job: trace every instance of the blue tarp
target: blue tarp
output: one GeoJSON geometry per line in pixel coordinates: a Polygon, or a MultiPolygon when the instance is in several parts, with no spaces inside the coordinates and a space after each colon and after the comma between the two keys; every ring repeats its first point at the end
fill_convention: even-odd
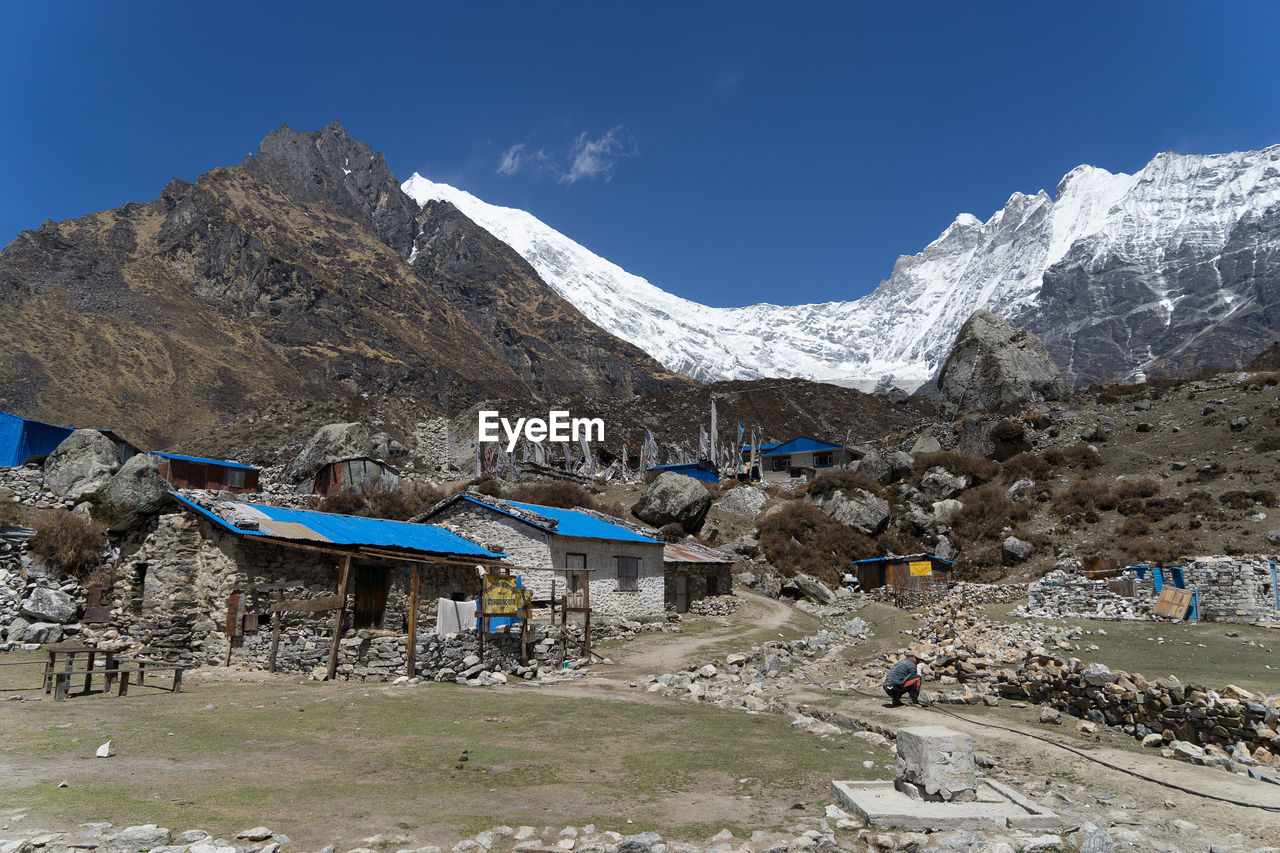
{"type": "Polygon", "coordinates": [[[71,428],[54,425],[28,419],[0,411],[0,467],[10,467],[23,465],[29,457],[47,455],[75,430],[71,428]]]}
{"type": "Polygon", "coordinates": [[[671,472],[684,475],[705,482],[719,483],[719,478],[716,472],[711,468],[710,463],[699,462],[697,463],[686,463],[651,467],[648,471],[661,472],[671,472]]]}
{"type": "Polygon", "coordinates": [[[810,451],[819,451],[839,450],[842,446],[825,442],[806,436],[799,436],[777,446],[767,452],[762,452],[761,456],[777,456],[810,451]]]}

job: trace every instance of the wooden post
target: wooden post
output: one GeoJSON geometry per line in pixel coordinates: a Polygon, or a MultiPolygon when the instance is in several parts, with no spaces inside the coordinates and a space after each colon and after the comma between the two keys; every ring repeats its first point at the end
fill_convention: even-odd
{"type": "Polygon", "coordinates": [[[590,633],[591,627],[590,584],[590,576],[583,573],[582,587],[583,591],[584,625],[584,647],[588,661],[591,656],[591,637],[590,633]]]}
{"type": "Polygon", "coordinates": [[[335,611],[332,642],[328,667],[328,677],[331,681],[335,678],[342,632],[342,624],[345,611],[345,604],[349,589],[351,570],[351,555],[344,555],[342,559],[338,592],[340,602],[338,607],[335,611]]]}
{"type": "MultiPolygon", "coordinates": [[[[274,673],[276,670],[278,649],[281,631],[282,617],[282,613],[277,609],[272,612],[272,638],[269,662],[269,671],[274,673]]],[[[283,595],[281,589],[277,588],[274,592],[274,599],[275,603],[279,604],[283,602],[283,595]]]]}
{"type": "Polygon", "coordinates": [[[418,563],[411,563],[410,569],[409,619],[408,624],[407,671],[406,675],[412,679],[416,673],[416,640],[419,615],[419,567],[418,563]]]}

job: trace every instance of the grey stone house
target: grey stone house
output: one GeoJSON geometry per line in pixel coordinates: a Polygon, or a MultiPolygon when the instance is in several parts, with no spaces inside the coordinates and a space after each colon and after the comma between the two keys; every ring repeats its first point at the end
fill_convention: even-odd
{"type": "Polygon", "coordinates": [[[688,612],[692,604],[705,598],[731,594],[734,562],[730,556],[721,552],[692,542],[667,543],[664,548],[664,590],[666,606],[680,613],[688,612]]]}
{"type": "MultiPolygon", "coordinates": [[[[467,491],[449,498],[414,520],[438,525],[506,555],[504,563],[534,569],[584,568],[590,571],[590,603],[594,613],[632,618],[661,615],[665,609],[665,587],[662,542],[626,523],[603,514],[584,509],[562,509],[499,499],[467,491]]],[[[524,572],[523,582],[537,600],[550,597],[552,580],[562,585],[564,576],[544,571],[524,572]]]]}

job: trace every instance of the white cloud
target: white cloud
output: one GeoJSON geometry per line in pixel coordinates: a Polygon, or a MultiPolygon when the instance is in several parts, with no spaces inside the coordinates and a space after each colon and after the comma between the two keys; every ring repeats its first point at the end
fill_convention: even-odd
{"type": "Polygon", "coordinates": [[[585,130],[576,138],[570,149],[568,170],[562,173],[559,178],[559,182],[572,184],[582,179],[602,179],[606,181],[611,179],[617,161],[624,157],[636,156],[638,153],[623,129],[615,126],[595,140],[589,140],[585,130]]]}
{"type": "Polygon", "coordinates": [[[510,147],[503,156],[497,170],[497,174],[509,176],[518,172],[526,159],[523,153],[526,146],[524,143],[519,143],[510,147]]]}

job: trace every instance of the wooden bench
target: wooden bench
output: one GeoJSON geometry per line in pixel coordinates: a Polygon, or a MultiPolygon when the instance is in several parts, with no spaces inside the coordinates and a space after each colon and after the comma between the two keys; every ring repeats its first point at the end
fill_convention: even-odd
{"type": "Polygon", "coordinates": [[[183,672],[193,667],[186,664],[175,664],[160,660],[152,660],[141,658],[122,658],[117,661],[121,664],[131,664],[137,667],[133,671],[136,675],[136,685],[145,687],[145,679],[148,672],[172,671],[173,675],[171,686],[169,692],[180,693],[183,672]]]}

